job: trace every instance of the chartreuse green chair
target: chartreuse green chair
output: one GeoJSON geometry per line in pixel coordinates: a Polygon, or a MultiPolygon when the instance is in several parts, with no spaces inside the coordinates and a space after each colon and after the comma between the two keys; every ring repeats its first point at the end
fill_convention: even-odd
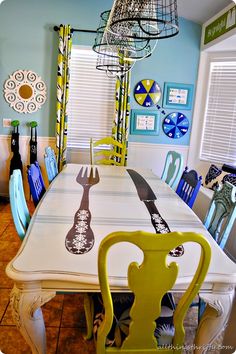
{"type": "Polygon", "coordinates": [[[109,165],[124,166],[125,164],[125,159],[126,147],[125,143],[121,143],[115,140],[115,139],[111,137],[108,137],[104,138],[94,142],[92,138],[90,140],[90,161],[91,165],[98,164],[109,165]]]}
{"type": "Polygon", "coordinates": [[[180,153],[173,151],[169,151],[166,156],[165,164],[164,167],[161,178],[163,180],[173,189],[175,190],[180,179],[182,173],[183,167],[183,157],[180,153]]]}
{"type": "Polygon", "coordinates": [[[31,218],[29,212],[26,202],[24,192],[21,171],[18,169],[14,170],[13,171],[13,172],[11,176],[10,175],[9,188],[10,202],[11,210],[15,227],[18,234],[21,239],[23,240],[25,236],[31,218]]]}
{"type": "Polygon", "coordinates": [[[96,347],[97,354],[114,353],[131,354],[164,353],[181,353],[184,344],[185,334],[183,323],[186,313],[193,299],[198,292],[202,284],[207,273],[210,262],[211,254],[211,249],[209,243],[202,235],[191,232],[179,233],[181,232],[174,232],[159,236],[155,234],[139,231],[134,232],[115,232],[110,234],[104,238],[99,247],[98,260],[98,271],[100,287],[105,310],[104,318],[98,329],[96,347]],[[140,265],[133,261],[129,266],[128,271],[128,285],[135,297],[130,313],[131,321],[128,335],[124,340],[121,347],[105,347],[106,339],[112,325],[113,319],[113,305],[109,286],[107,264],[107,258],[108,250],[114,245],[121,242],[128,242],[134,244],[143,251],[144,257],[142,264],[140,265]],[[187,290],[183,295],[174,311],[173,322],[175,330],[172,342],[172,346],[169,348],[159,346],[154,334],[156,324],[155,321],[160,315],[161,311],[161,301],[164,295],[173,288],[178,274],[178,266],[176,262],[171,262],[167,265],[167,258],[169,251],[186,242],[194,242],[200,245],[201,249],[201,254],[196,272],[187,290]]]}

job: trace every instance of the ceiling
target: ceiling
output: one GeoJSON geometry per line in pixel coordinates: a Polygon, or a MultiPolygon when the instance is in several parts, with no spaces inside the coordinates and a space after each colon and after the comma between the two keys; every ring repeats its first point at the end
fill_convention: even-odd
{"type": "Polygon", "coordinates": [[[218,13],[218,12],[222,10],[227,6],[233,3],[233,1],[229,0],[177,0],[178,11],[178,15],[185,18],[200,24],[202,24],[218,13]]]}

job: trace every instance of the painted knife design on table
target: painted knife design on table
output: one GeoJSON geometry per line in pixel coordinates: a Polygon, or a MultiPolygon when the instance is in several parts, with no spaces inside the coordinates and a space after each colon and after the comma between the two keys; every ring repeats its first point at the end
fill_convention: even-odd
{"type": "Polygon", "coordinates": [[[69,231],[66,237],[65,241],[65,245],[68,251],[74,254],[82,254],[86,253],[90,251],[94,244],[94,235],[92,230],[90,226],[91,218],[91,214],[89,208],[89,191],[92,186],[98,183],[100,179],[99,174],[97,168],[95,170],[95,175],[92,167],[88,177],[88,167],[84,171],[83,166],[80,170],[76,180],[83,188],[83,194],[80,206],[74,217],[74,223],[72,227],[69,231]]]}
{"type": "MultiPolygon", "coordinates": [[[[150,186],[144,178],[138,173],[134,170],[128,168],[127,170],[136,188],[139,198],[145,205],[151,217],[151,221],[154,228],[157,234],[163,234],[171,232],[167,223],[162,217],[159,212],[155,204],[156,196],[150,186]]],[[[174,257],[179,257],[184,253],[184,249],[182,245],[179,245],[175,250],[170,251],[170,255],[174,257]]]]}

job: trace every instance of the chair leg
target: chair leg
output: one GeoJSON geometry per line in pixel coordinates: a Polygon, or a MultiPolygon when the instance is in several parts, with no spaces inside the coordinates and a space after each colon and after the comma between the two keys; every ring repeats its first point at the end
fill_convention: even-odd
{"type": "Polygon", "coordinates": [[[206,305],[206,304],[199,296],[198,309],[198,325],[199,323],[205,309],[206,305]]]}
{"type": "Polygon", "coordinates": [[[92,338],[93,334],[93,324],[94,310],[94,306],[92,297],[89,293],[85,293],[84,296],[84,308],[85,312],[86,324],[87,332],[85,336],[84,334],[84,339],[88,340],[92,338]]]}

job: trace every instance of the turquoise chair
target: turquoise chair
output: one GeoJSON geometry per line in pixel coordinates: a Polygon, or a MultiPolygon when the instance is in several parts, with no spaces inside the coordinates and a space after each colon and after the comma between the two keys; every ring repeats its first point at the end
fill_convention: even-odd
{"type": "Polygon", "coordinates": [[[15,169],[10,177],[9,185],[10,203],[13,219],[17,232],[22,241],[25,236],[26,231],[30,222],[30,216],[28,208],[26,203],[23,186],[21,171],[17,168],[16,171],[15,169]]]}
{"type": "Polygon", "coordinates": [[[224,248],[236,217],[236,187],[230,183],[226,181],[220,189],[215,190],[205,219],[204,224],[212,236],[222,249],[224,248]]]}
{"type": "Polygon", "coordinates": [[[202,179],[202,175],[198,177],[197,171],[193,170],[188,171],[188,168],[186,167],[182,175],[179,183],[177,187],[176,192],[187,205],[191,208],[192,208],[200,188],[202,179]]]}
{"type": "Polygon", "coordinates": [[[58,172],[58,168],[55,154],[54,150],[49,146],[45,148],[45,152],[44,159],[47,175],[49,184],[51,183],[53,179],[57,176],[58,172]]]}
{"type": "Polygon", "coordinates": [[[183,167],[183,157],[181,154],[174,151],[169,151],[167,154],[163,171],[161,178],[163,180],[173,189],[175,190],[180,179],[182,173],[183,167]]]}
{"type": "Polygon", "coordinates": [[[29,166],[28,167],[27,173],[30,190],[35,207],[36,207],[44,194],[46,190],[44,182],[39,165],[37,161],[29,166]]]}
{"type": "MultiPolygon", "coordinates": [[[[236,217],[236,187],[228,182],[226,181],[219,189],[215,190],[208,210],[205,219],[204,224],[207,229],[217,243],[222,250],[224,248],[227,241],[234,222],[236,217]]],[[[205,308],[205,302],[201,299],[199,299],[198,308],[199,321],[201,317],[205,308]]]]}

